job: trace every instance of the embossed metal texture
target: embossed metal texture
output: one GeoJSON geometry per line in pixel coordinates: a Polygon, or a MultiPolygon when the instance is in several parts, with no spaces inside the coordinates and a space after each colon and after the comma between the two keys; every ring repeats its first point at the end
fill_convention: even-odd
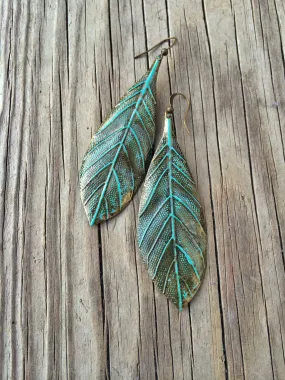
{"type": "Polygon", "coordinates": [[[205,271],[207,242],[202,220],[203,220],[201,207],[196,187],[186,161],[176,140],[173,128],[173,117],[166,114],[165,119],[165,127],[163,135],[150,165],[143,189],[139,213],[138,236],[138,242],[141,255],[148,268],[149,275],[161,291],[181,310],[183,306],[187,305],[199,289],[205,271]]]}
{"type": "Polygon", "coordinates": [[[112,217],[121,211],[130,201],[138,189],[144,177],[153,152],[153,146],[155,130],[156,90],[156,80],[159,67],[163,56],[159,55],[148,72],[128,90],[93,137],[83,160],[80,172],[80,186],[81,196],[90,225],[97,224],[112,217]]]}

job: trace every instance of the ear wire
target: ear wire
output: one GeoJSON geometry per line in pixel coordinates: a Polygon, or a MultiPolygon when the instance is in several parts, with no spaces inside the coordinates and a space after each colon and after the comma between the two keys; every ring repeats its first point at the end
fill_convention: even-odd
{"type": "Polygon", "coordinates": [[[183,122],[184,126],[189,134],[191,133],[189,128],[186,123],[186,119],[190,109],[190,101],[184,94],[180,93],[173,93],[170,98],[170,105],[166,110],[166,114],[173,114],[174,111],[173,106],[173,101],[176,96],[182,96],[186,101],[188,105],[186,110],[185,113],[183,122]]]}
{"type": "Polygon", "coordinates": [[[135,56],[135,59],[139,58],[147,54],[151,51],[155,49],[159,46],[168,41],[173,41],[168,48],[164,48],[161,50],[161,54],[165,56],[167,55],[169,50],[177,43],[177,38],[175,37],[170,37],[165,39],[164,39],[146,51],[142,53],[138,54],[140,55],[135,56]]]}

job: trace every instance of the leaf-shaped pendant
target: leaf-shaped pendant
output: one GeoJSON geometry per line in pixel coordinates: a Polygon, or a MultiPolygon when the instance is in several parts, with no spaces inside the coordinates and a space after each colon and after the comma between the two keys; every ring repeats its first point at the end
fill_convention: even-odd
{"type": "Polygon", "coordinates": [[[126,95],[121,99],[109,116],[93,137],[83,160],[80,172],[80,184],[81,196],[90,225],[97,224],[112,217],[118,213],[130,202],[143,180],[152,154],[155,130],[156,88],[156,78],[164,53],[157,57],[149,71],[127,91],[126,95]]]}
{"type": "Polygon", "coordinates": [[[165,127],[163,135],[156,152],[151,162],[144,186],[140,206],[138,232],[138,241],[141,255],[148,268],[149,274],[159,288],[180,310],[193,298],[201,283],[204,274],[206,262],[206,234],[202,225],[202,212],[197,191],[186,161],[176,140],[173,128],[173,116],[171,112],[165,114],[165,127]]]}

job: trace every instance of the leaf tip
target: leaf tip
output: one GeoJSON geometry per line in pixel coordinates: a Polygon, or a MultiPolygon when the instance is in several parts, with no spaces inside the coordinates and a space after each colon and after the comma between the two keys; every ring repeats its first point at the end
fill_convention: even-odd
{"type": "Polygon", "coordinates": [[[88,218],[89,224],[91,227],[95,225],[96,219],[97,218],[91,217],[93,218],[89,217],[88,218]]]}

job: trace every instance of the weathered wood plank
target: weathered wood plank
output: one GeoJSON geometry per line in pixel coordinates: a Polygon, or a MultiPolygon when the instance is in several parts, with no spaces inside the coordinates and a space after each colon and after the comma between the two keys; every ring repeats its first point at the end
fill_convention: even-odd
{"type": "Polygon", "coordinates": [[[192,0],[129,0],[80,0],[19,2],[15,0],[1,0],[0,37],[0,286],[0,377],[4,379],[177,379],[283,379],[285,368],[284,342],[285,326],[285,262],[284,258],[285,204],[284,144],[285,126],[285,88],[284,73],[285,7],[281,0],[192,0]],[[178,36],[179,42],[163,62],[158,76],[157,141],[161,135],[163,114],[171,92],[181,91],[191,98],[191,111],[188,121],[191,131],[190,136],[182,126],[185,103],[175,100],[175,117],[178,140],[197,182],[205,210],[209,240],[208,267],[203,286],[189,307],[180,314],[152,285],[138,253],[136,238],[136,228],[140,191],[131,204],[117,217],[98,227],[90,228],[81,205],[78,187],[78,171],[90,138],[128,87],[143,75],[158,52],[134,61],[134,56],[168,36],[178,36]]]}

